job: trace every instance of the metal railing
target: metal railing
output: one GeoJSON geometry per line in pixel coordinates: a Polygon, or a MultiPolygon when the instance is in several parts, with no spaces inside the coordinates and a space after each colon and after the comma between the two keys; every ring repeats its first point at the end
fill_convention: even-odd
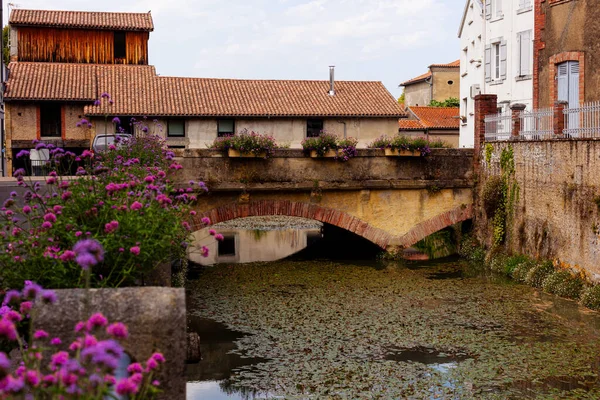
{"type": "Polygon", "coordinates": [[[583,103],[578,107],[565,109],[563,112],[565,117],[563,134],[567,137],[586,138],[600,137],[600,102],[595,102],[583,103]]]}
{"type": "Polygon", "coordinates": [[[500,113],[496,114],[492,114],[485,117],[485,138],[487,141],[491,141],[508,140],[510,137],[512,129],[512,115],[511,111],[507,111],[500,113]]]}
{"type": "Polygon", "coordinates": [[[554,134],[553,120],[554,116],[554,109],[550,107],[531,111],[521,111],[519,115],[520,123],[520,127],[519,138],[523,140],[539,140],[552,138],[554,134]]]}

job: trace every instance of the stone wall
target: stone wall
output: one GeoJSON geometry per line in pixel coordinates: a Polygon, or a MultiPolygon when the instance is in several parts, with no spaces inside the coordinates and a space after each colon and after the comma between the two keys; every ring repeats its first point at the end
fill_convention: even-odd
{"type": "MultiPolygon", "coordinates": [[[[479,182],[477,193],[481,194],[482,188],[491,176],[500,176],[500,158],[503,149],[513,148],[515,170],[514,178],[518,188],[512,211],[512,217],[508,218],[506,247],[511,251],[541,258],[550,258],[566,267],[585,271],[592,280],[600,282],[600,176],[597,172],[600,168],[600,140],[554,140],[550,141],[514,141],[483,144],[480,159],[479,182]]],[[[482,199],[478,197],[475,208],[476,225],[479,238],[489,246],[491,245],[491,224],[482,208],[482,199]]]]}
{"type": "Polygon", "coordinates": [[[85,307],[86,291],[82,289],[74,289],[56,290],[58,301],[53,305],[41,305],[35,319],[35,328],[45,330],[53,337],[60,337],[63,341],[64,346],[68,346],[75,338],[74,328],[77,323],[90,317],[90,312],[102,312],[110,322],[124,322],[129,328],[129,338],[121,342],[126,352],[134,362],[145,362],[156,351],[163,352],[167,362],[162,366],[156,379],[160,380],[162,393],[158,399],[185,399],[186,382],[185,371],[186,349],[186,317],[185,294],[183,289],[177,289],[153,287],[143,288],[99,289],[90,290],[90,306],[88,311],[85,307]]]}

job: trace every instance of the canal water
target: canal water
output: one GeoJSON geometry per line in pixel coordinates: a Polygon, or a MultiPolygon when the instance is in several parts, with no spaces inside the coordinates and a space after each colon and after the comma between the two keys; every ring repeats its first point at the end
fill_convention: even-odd
{"type": "Polygon", "coordinates": [[[455,259],[409,263],[289,260],[243,264],[222,264],[202,267],[188,287],[189,330],[198,332],[201,338],[202,362],[188,365],[188,399],[244,399],[267,398],[321,399],[534,399],[600,399],[599,371],[600,365],[600,318],[597,313],[581,308],[574,302],[543,294],[529,287],[515,284],[493,275],[477,273],[471,266],[455,259]]]}

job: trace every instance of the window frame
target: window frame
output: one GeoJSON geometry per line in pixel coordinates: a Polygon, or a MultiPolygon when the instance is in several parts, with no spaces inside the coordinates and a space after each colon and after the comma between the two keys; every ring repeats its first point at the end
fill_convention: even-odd
{"type": "Polygon", "coordinates": [[[62,138],[63,108],[61,104],[51,103],[40,103],[39,108],[39,118],[40,138],[62,138]],[[53,130],[56,129],[54,134],[47,135],[46,132],[45,127],[50,125],[54,125],[53,130]],[[44,120],[49,118],[49,114],[54,114],[49,119],[51,120],[44,120]]]}
{"type": "Polygon", "coordinates": [[[184,119],[168,119],[167,122],[167,137],[176,138],[185,138],[186,136],[186,120],[184,119]],[[171,123],[175,123],[173,122],[181,123],[182,129],[182,133],[180,134],[172,134],[171,131],[171,123]]]}
{"type": "Polygon", "coordinates": [[[307,138],[314,137],[319,137],[323,131],[324,129],[324,119],[320,118],[311,118],[306,120],[306,133],[305,137],[307,138]],[[314,134],[315,129],[318,129],[318,133],[314,134]],[[311,126],[311,124],[314,125],[318,125],[315,127],[316,126],[311,126]]]}
{"type": "Polygon", "coordinates": [[[220,137],[231,136],[235,134],[235,125],[236,127],[235,119],[218,119],[217,122],[217,137],[220,137]],[[221,124],[224,122],[231,122],[232,126],[231,131],[221,132],[221,124]]]}

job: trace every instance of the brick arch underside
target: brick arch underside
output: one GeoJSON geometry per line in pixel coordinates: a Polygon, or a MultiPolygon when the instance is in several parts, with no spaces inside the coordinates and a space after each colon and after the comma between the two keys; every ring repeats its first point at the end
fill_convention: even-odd
{"type": "Polygon", "coordinates": [[[354,233],[368,240],[385,250],[389,245],[398,244],[405,247],[412,245],[429,235],[454,224],[472,218],[472,205],[465,205],[441,214],[417,225],[404,235],[400,237],[396,237],[387,232],[345,212],[320,206],[315,204],[282,200],[261,200],[244,204],[230,203],[196,215],[194,221],[194,230],[202,229],[203,225],[200,221],[204,217],[208,217],[212,224],[229,221],[234,219],[255,216],[271,216],[278,215],[311,219],[336,226],[354,233]]]}

